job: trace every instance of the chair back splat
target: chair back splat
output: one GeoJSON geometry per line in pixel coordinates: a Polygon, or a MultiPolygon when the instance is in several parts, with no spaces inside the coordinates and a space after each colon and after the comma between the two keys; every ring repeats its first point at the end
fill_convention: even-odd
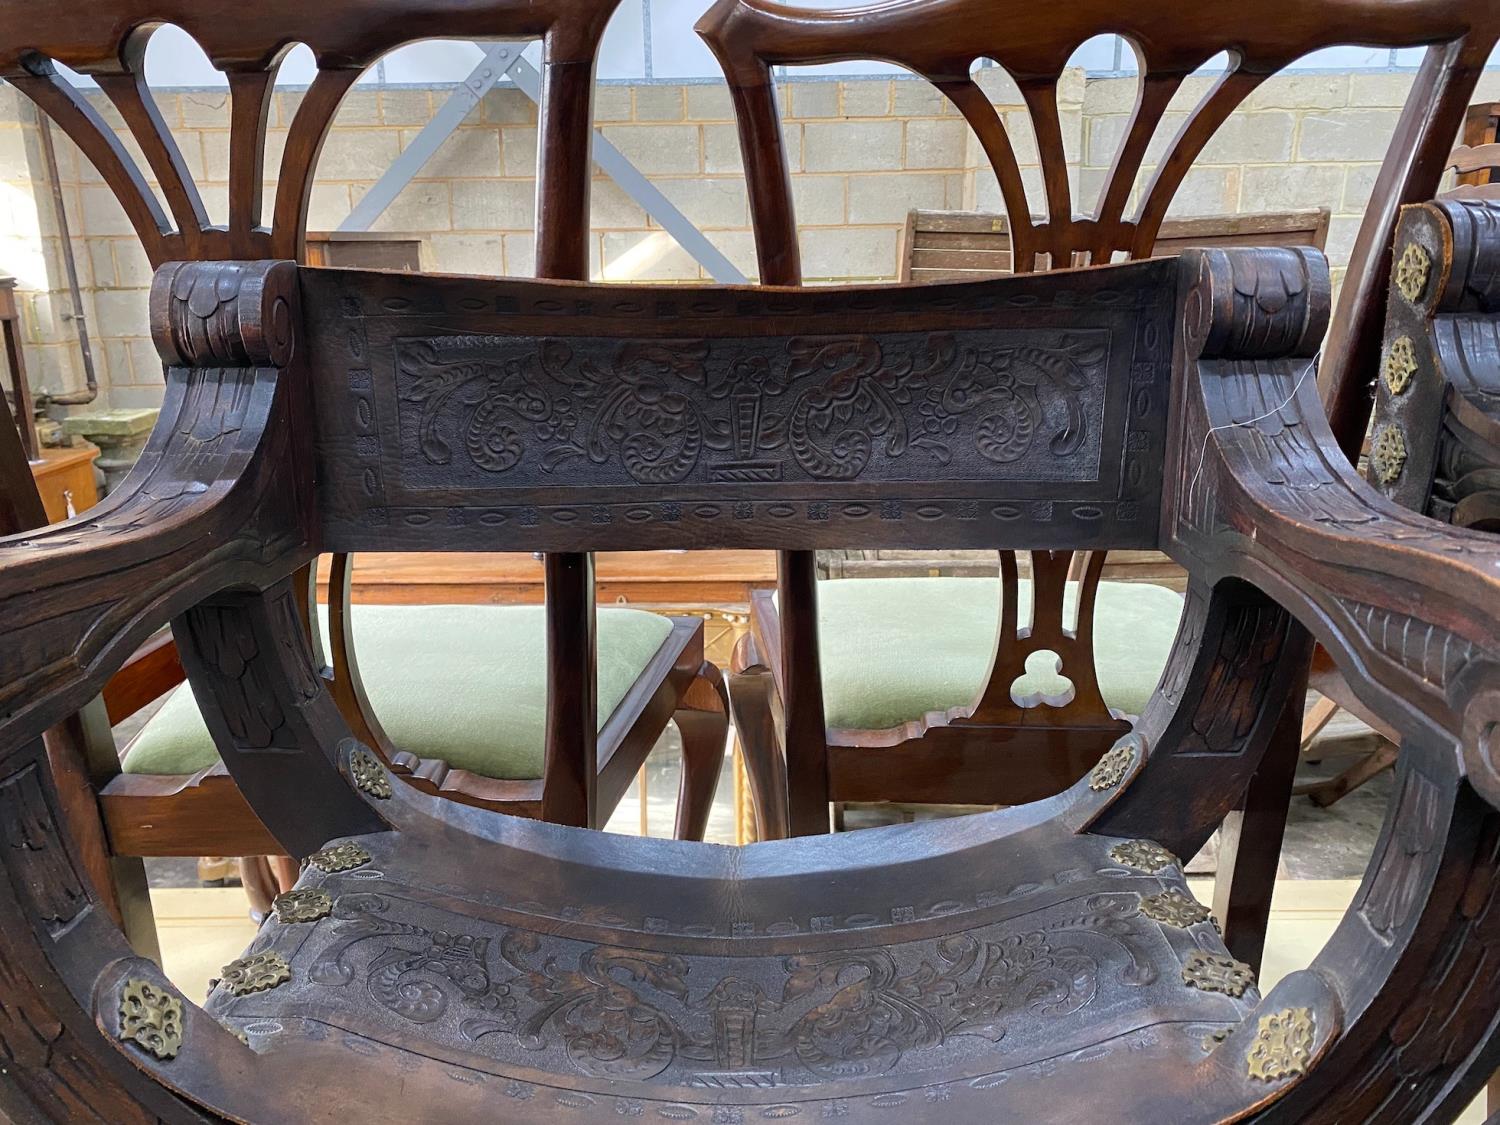
{"type": "MultiPolygon", "coordinates": [[[[810,55],[900,57],[956,97],[1003,168],[1003,131],[985,119],[966,74],[978,47],[1010,67],[1032,109],[1042,150],[1058,154],[1052,84],[1076,42],[1115,29],[1138,43],[1149,119],[1186,74],[1223,46],[1239,56],[1162,164],[1164,185],[1266,71],[1341,38],[1430,50],[1365,236],[1364,264],[1376,261],[1396,203],[1434,173],[1496,30],[1488,7],[1451,0],[1309,0],[1187,8],[907,0],[854,14],[723,2],[706,24],[741,104],[765,287],[594,285],[581,281],[589,73],[610,3],[416,0],[114,0],[59,17],[29,0],[0,0],[0,69],[50,109],[116,189],[157,263],[150,313],[167,380],[161,421],[129,481],[76,520],[0,537],[0,1115],[24,1122],[545,1122],[829,1120],[1345,1123],[1453,1120],[1497,1060],[1500,833],[1500,544],[1401,508],[1353,476],[1307,374],[1330,322],[1330,271],[1316,251],[1257,247],[1103,264],[1160,221],[1154,187],[1129,223],[1111,186],[1096,220],[1071,216],[1066,181],[1044,175],[1052,220],[1014,226],[1031,254],[1101,263],[966,284],[800,288],[768,67],[810,55]],[[957,722],[1029,724],[1038,710],[993,688],[1038,652],[1087,648],[1103,551],[1162,548],[1191,574],[1187,608],[1160,689],[1133,725],[1104,714],[1096,683],[1074,676],[1076,706],[1117,727],[1109,751],[1061,794],[979,816],[732,848],[596,832],[467,806],[398,780],[337,702],[313,655],[303,573],[322,551],[547,551],[551,692],[542,812],[585,825],[630,781],[595,760],[590,551],[724,547],[783,550],[783,722],[823,734],[810,551],[864,546],[1030,551],[1038,607],[1027,627],[1009,596],[990,686],[957,722]],[[547,279],[427,276],[298,265],[312,165],[341,96],[381,53],[411,38],[542,37],[545,41],[544,143],[572,155],[541,165],[547,279]],[[200,1007],[129,947],[100,897],[41,736],[81,707],[168,621],[218,751],[264,830],[307,866],[200,1007]],[[1362,888],[1327,949],[1262,994],[1190,893],[1183,869],[1254,775],[1315,637],[1402,741],[1397,790],[1362,888]],[[182,25],[231,76],[235,145],[230,228],[208,227],[139,77],[144,28],[165,19],[182,25]],[[254,206],[272,68],[296,39],[311,45],[320,73],[300,102],[269,221],[254,206]],[[160,207],[125,150],[55,64],[97,75],[167,197],[160,207]],[[1060,606],[1070,577],[1084,592],[1072,626],[1060,606]]],[[[808,761],[792,759],[790,812],[829,799],[808,761]]],[[[1500,257],[1500,229],[1474,224],[1480,262],[1500,257]]],[[[1019,562],[1006,555],[1000,585],[1018,596],[1019,562]]],[[[1420,299],[1433,275],[1413,266],[1405,280],[1420,299]]],[[[1132,124],[1121,171],[1143,160],[1132,124]]],[[[1466,296],[1466,323],[1495,315],[1466,296]]]]}

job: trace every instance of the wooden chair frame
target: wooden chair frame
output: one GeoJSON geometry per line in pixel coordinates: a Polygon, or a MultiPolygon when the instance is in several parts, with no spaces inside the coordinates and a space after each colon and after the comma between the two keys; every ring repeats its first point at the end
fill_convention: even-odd
{"type": "MultiPolygon", "coordinates": [[[[1006,215],[972,211],[914,209],[908,212],[901,245],[901,282],[973,280],[1010,273],[1012,260],[1008,220],[1006,215]]],[[[1328,207],[1301,210],[1164,218],[1151,251],[1154,255],[1180,253],[1183,249],[1260,245],[1307,245],[1324,250],[1332,215],[1328,207]]]]}
{"type": "MultiPolygon", "coordinates": [[[[522,1122],[830,1116],[984,1122],[1072,1116],[1146,1121],[1397,1122],[1452,1119],[1500,1058],[1492,964],[1500,930],[1500,542],[1399,508],[1355,478],[1307,373],[1330,321],[1330,274],[1316,252],[1258,248],[1031,274],[960,286],[661,290],[563,281],[453,278],[310,268],[276,258],[167,263],[153,283],[153,332],[169,373],[162,419],[129,485],[75,521],[0,540],[0,836],[0,1110],[23,1121],[275,1121],[354,1113],[375,1124],[495,1115],[522,1122]],[[1192,575],[1185,617],[1162,688],[1131,731],[1076,786],[1046,801],[958,821],[731,848],[624,837],[467,807],[396,783],[337,706],[311,647],[303,570],[324,552],[529,549],[549,554],[549,722],[543,815],[591,824],[598,793],[587,550],[716,545],[785,550],[793,586],[811,550],[900,545],[1092,552],[1118,543],[1162,548],[1192,575]],[[309,857],[295,897],[199,1008],[128,947],[100,898],[100,849],[44,745],[167,620],[224,762],[248,803],[288,854],[309,857]],[[1399,787],[1362,890],[1325,951],[1260,997],[1227,958],[1174,860],[1201,845],[1260,773],[1315,636],[1403,737],[1399,787]],[[1090,420],[1144,464],[1098,471],[1074,449],[1053,510],[1010,511],[1014,493],[1038,482],[967,459],[957,468],[912,460],[842,477],[787,428],[753,448],[782,471],[748,483],[713,471],[744,466],[733,423],[770,398],[811,405],[848,390],[847,357],[880,353],[861,384],[871,395],[929,389],[965,348],[1058,347],[1059,323],[1121,342],[1093,370],[1090,420]],[[515,360],[519,392],[572,387],[597,422],[664,367],[682,378],[677,413],[640,422],[676,465],[697,422],[717,443],[663,480],[626,436],[539,473],[548,438],[523,451],[505,485],[402,429],[399,391],[433,361],[460,366],[485,356],[515,360]],[[1036,932],[1030,915],[1077,902],[1064,930],[1036,932]],[[1090,976],[1073,943],[1089,942],[1108,971],[1090,976]]],[[[1222,13],[1256,66],[1331,42],[1352,19],[1372,43],[1434,43],[1382,198],[1398,198],[1442,156],[1427,157],[1497,38],[1488,12],[1445,1],[1276,3],[1222,13]]],[[[303,33],[323,65],[352,65],[417,34],[485,35],[494,7],[351,0],[338,18],[285,3],[186,11],[159,0],[221,63],[265,59],[303,33]]],[[[113,66],[144,8],[89,9],[59,27],[16,0],[0,0],[0,71],[17,72],[16,42],[72,65],[113,66]]],[[[976,43],[979,17],[1007,27],[1022,76],[1052,73],[1067,59],[1021,33],[1102,18],[1093,2],[1045,11],[923,5],[911,40],[976,43]]],[[[789,728],[819,699],[815,620],[783,611],[783,696],[789,728]]],[[[1184,72],[1196,65],[1200,24],[1147,6],[1112,17],[1184,72]]],[[[526,9],[564,61],[563,7],[526,9]]],[[[456,410],[433,423],[452,442],[474,419],[456,410]]],[[[973,419],[960,425],[965,449],[986,439],[973,419]]],[[[560,77],[581,99],[587,67],[560,77]]],[[[967,74],[964,51],[942,71],[967,74]]]]}
{"type": "MultiPolygon", "coordinates": [[[[761,928],[787,909],[850,909],[834,888],[930,877],[941,895],[961,869],[983,880],[1052,833],[1059,863],[1149,825],[1178,853],[1202,842],[1257,767],[1309,638],[1250,583],[1273,588],[1351,671],[1360,694],[1403,729],[1402,785],[1361,899],[1315,967],[1288,977],[1197,1063],[1129,1084],[1115,1062],[1101,1070],[1114,1111],[1135,1119],[1232,1119],[1255,1107],[1267,1121],[1411,1120],[1418,1109],[1453,1112],[1493,1060],[1494,995],[1468,971],[1485,953],[1495,878],[1499,785],[1485,732],[1500,722],[1500,635],[1491,635],[1500,553],[1491,537],[1435,524],[1376,497],[1351,475],[1302,373],[1328,318],[1328,272],[1312,254],[1263,250],[1215,253],[952,289],[700,292],[676,332],[743,332],[779,323],[794,341],[832,309],[894,327],[958,313],[992,326],[996,301],[1013,327],[1055,293],[1073,310],[1122,285],[1144,302],[1112,316],[1170,316],[1169,294],[1183,320],[1167,456],[1163,544],[1194,576],[1185,629],[1163,692],[1105,766],[1054,800],[959,822],[758,846],[731,863],[725,850],[596,834],[499,816],[381,782],[316,672],[290,579],[319,549],[283,498],[312,492],[313,457],[288,440],[301,416],[331,438],[349,415],[337,409],[307,414],[293,399],[351,387],[346,378],[349,297],[359,300],[372,353],[385,356],[405,327],[401,308],[433,309],[456,341],[509,325],[521,340],[561,301],[605,303],[573,326],[578,347],[630,322],[656,339],[664,324],[635,312],[651,290],[515,283],[299,269],[289,263],[192,263],[163,271],[156,290],[169,305],[160,343],[174,361],[167,424],[154,440],[147,481],[75,522],[6,541],[0,567],[0,604],[21,646],[4,664],[0,750],[6,823],[24,825],[27,846],[4,851],[6,918],[2,934],[8,1009],[28,1012],[26,1027],[55,1027],[67,1050],[36,1051],[22,1038],[0,1090],[8,1109],[53,1116],[62,1091],[112,1120],[195,1118],[198,1107],[260,1121],[328,1094],[304,1078],[336,1062],[360,1091],[373,1091],[386,1063],[319,1047],[251,1052],[176,994],[147,962],[129,957],[95,900],[40,748],[39,733],[80,706],[164,617],[175,617],[180,649],[233,777],[283,848],[308,855],[334,838],[379,859],[374,878],[409,879],[404,864],[471,846],[494,849],[495,865],[466,861],[470,891],[530,903],[514,921],[539,941],[575,940],[580,925],[606,943],[662,942],[711,981],[747,957],[801,957],[813,942],[879,942],[866,915],[790,927],[761,952],[761,928]],[[158,520],[165,484],[204,456],[186,416],[206,378],[248,385],[252,449],[216,439],[219,487],[158,520]],[[142,1050],[116,1009],[143,984],[183,1005],[184,1031],[162,1057],[142,1050]],[[226,271],[238,274],[237,294],[195,329],[189,300],[171,299],[184,276],[221,291],[226,271]],[[698,905],[700,896],[740,905],[703,932],[653,912],[698,905]],[[180,342],[229,338],[248,362],[228,369],[175,351],[180,342]],[[1264,1071],[1266,1020],[1300,1027],[1298,1053],[1264,1071]],[[550,910],[600,909],[545,939],[550,910]],[[465,295],[483,291],[511,312],[464,311],[465,295]],[[1403,628],[1418,580],[1431,621],[1403,628]],[[284,345],[258,329],[284,315],[293,327],[284,345]],[[225,537],[226,548],[205,564],[204,536],[225,537]],[[730,920],[748,908],[758,920],[731,937],[730,920]],[[65,970],[68,987],[37,989],[65,970]],[[1171,453],[1204,446],[1204,461],[1171,453]]],[[[347,488],[343,471],[317,485],[319,536],[356,551],[378,536],[389,547],[428,548],[431,532],[404,520],[373,529],[360,517],[376,499],[347,488]]],[[[1058,1098],[1041,1069],[1003,1083],[950,1083],[945,1113],[975,1122],[1058,1098]]],[[[407,1096],[455,1121],[483,1105],[481,1087],[435,1085],[455,1064],[409,1056],[407,1096]]],[[[734,544],[761,534],[782,545],[874,537],[843,499],[836,524],[713,525],[734,544]]],[[[624,519],[581,532],[616,548],[666,535],[688,543],[717,515],[703,510],[642,528],[624,519]]],[[[519,1120],[618,1112],[588,1084],[516,1110],[519,1120]]],[[[336,853],[319,853],[304,882],[363,902],[359,870],[338,875],[336,853]]],[[[553,517],[579,501],[566,493],[528,535],[539,549],[566,547],[581,531],[553,517]]],[[[280,922],[259,949],[286,957],[308,931],[280,922]]],[[[629,1105],[683,1106],[684,1092],[632,1085],[629,1105]]],[[[477,524],[462,533],[477,545],[506,536],[477,524]]],[[[822,1093],[776,1088],[774,1105],[822,1093]]],[[[894,1094],[860,1092],[861,1114],[894,1094]]],[[[747,1086],[727,1104],[766,1104],[747,1086]]],[[[360,1112],[396,1120],[361,1093],[360,1112]]],[[[945,900],[960,925],[975,907],[945,900]]],[[[227,998],[213,1008],[243,1021],[227,998]]]]}
{"type": "MultiPolygon", "coordinates": [[[[674,616],[672,630],[599,733],[600,808],[616,808],[669,721],[679,724],[685,758],[694,759],[683,775],[673,833],[680,839],[703,838],[726,734],[725,711],[715,667],[703,660],[701,620],[674,616]]],[[[99,791],[100,810],[113,853],[120,856],[279,855],[281,850],[220,763],[191,775],[116,774],[99,791]]],[[[395,774],[422,791],[470,805],[523,816],[540,816],[542,780],[504,780],[453,769],[443,760],[418,757],[388,744],[382,756],[395,774]]],[[[150,641],[107,686],[104,694],[112,726],[186,679],[169,634],[150,641]]]]}

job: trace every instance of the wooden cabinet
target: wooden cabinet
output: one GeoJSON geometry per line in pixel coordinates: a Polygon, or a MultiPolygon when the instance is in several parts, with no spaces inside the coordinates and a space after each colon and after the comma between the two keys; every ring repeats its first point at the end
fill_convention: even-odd
{"type": "Polygon", "coordinates": [[[93,463],[99,456],[100,450],[90,443],[70,448],[45,448],[40,451],[40,459],[31,462],[32,473],[43,502],[49,522],[57,522],[90,508],[99,501],[93,463]]]}

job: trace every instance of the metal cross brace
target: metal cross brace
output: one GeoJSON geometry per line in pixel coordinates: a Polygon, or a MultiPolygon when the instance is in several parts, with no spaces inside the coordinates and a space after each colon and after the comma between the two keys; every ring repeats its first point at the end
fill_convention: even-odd
{"type": "MultiPolygon", "coordinates": [[[[463,83],[459,85],[375,185],[363,197],[337,229],[350,232],[368,230],[459,125],[501,79],[508,75],[533,102],[540,102],[541,74],[523,57],[524,43],[490,44],[483,58],[463,83]]],[[[592,159],[719,283],[746,283],[745,275],[612,144],[595,130],[592,137],[592,159]]]]}

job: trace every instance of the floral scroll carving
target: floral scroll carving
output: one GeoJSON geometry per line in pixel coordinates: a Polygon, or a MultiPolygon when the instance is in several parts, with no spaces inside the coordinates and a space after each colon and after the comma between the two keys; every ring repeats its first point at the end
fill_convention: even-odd
{"type": "Polygon", "coordinates": [[[976,456],[991,466],[1050,460],[1070,466],[1041,474],[1086,480],[1097,467],[1074,462],[1100,436],[1102,401],[1096,393],[1109,350],[1108,330],[1084,329],[1025,335],[935,333],[895,336],[793,337],[781,344],[738,339],[602,341],[466,336],[401,341],[398,349],[400,399],[412,407],[416,451],[428,465],[449,465],[457,453],[486,474],[504,475],[533,460],[545,478],[570,462],[617,463],[636,484],[677,484],[696,475],[717,482],[772,482],[800,475],[828,482],[860,479],[878,458],[893,461],[920,451],[939,465],[976,456]]]}
{"type": "Polygon", "coordinates": [[[339,936],[324,948],[309,971],[312,983],[338,989],[361,981],[371,1002],[406,1021],[427,1027],[454,1026],[461,1043],[487,1050],[559,1053],[577,1073],[599,1079],[649,1081],[680,1064],[749,1080],[763,1071],[795,1083],[889,1073],[911,1052],[941,1045],[953,1036],[978,1036],[997,1044],[1016,1022],[1073,1015],[1091,1004],[1111,973],[1127,987],[1145,987],[1157,976],[1145,954],[1135,895],[1090,895],[1040,925],[1006,925],[984,934],[958,933],[906,952],[884,948],[850,949],[780,958],[776,980],[733,976],[698,981],[687,958],[659,951],[569,942],[567,950],[533,931],[462,932],[416,923],[385,895],[360,893],[340,896],[333,910],[339,936]]]}

